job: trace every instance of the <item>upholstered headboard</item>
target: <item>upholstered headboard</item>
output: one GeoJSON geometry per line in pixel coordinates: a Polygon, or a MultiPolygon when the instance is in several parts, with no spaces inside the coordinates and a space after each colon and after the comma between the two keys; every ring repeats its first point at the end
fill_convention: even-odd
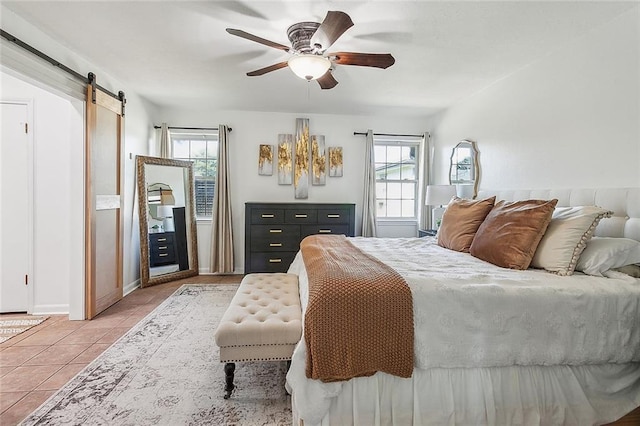
{"type": "Polygon", "coordinates": [[[549,199],[558,198],[558,206],[573,206],[594,205],[614,211],[613,217],[601,220],[595,231],[595,236],[624,237],[640,241],[640,188],[602,188],[592,189],[549,189],[527,190],[480,190],[477,198],[481,199],[496,195],[497,199],[510,201],[532,199],[549,199]]]}

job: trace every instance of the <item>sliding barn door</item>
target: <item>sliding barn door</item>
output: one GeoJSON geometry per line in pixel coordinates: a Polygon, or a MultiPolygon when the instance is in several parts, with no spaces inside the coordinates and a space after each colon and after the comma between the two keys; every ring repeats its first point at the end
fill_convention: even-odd
{"type": "Polygon", "coordinates": [[[85,225],[86,269],[86,318],[91,319],[123,297],[123,232],[122,195],[122,164],[123,100],[116,99],[97,88],[94,81],[87,87],[86,114],[86,144],[85,185],[86,221],[85,225]]]}

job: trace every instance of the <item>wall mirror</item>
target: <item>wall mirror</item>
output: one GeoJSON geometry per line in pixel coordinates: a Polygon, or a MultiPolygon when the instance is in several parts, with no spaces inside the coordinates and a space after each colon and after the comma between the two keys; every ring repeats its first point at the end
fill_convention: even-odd
{"type": "Polygon", "coordinates": [[[198,275],[198,266],[195,209],[193,190],[193,162],[143,156],[137,156],[137,176],[139,208],[141,288],[191,276],[198,275]]]}
{"type": "Polygon", "coordinates": [[[476,142],[467,140],[462,140],[453,148],[450,160],[449,181],[450,185],[456,185],[458,196],[465,198],[476,198],[479,180],[479,169],[478,152],[476,142]]]}

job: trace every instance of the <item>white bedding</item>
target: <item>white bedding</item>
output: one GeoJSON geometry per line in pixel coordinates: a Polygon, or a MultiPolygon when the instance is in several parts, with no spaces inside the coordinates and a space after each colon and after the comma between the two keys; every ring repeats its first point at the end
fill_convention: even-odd
{"type": "MultiPolygon", "coordinates": [[[[423,390],[438,392],[437,381],[453,386],[456,380],[470,379],[470,384],[485,379],[479,386],[484,392],[473,393],[457,404],[470,402],[476,394],[477,415],[472,409],[468,414],[486,417],[492,404],[485,400],[492,389],[498,405],[502,396],[513,394],[514,390],[508,386],[494,386],[499,379],[492,376],[514,370],[508,377],[522,381],[529,375],[526,365],[535,373],[537,366],[563,366],[536,372],[531,380],[546,380],[549,387],[568,386],[568,392],[546,392],[544,397],[561,398],[556,402],[582,406],[576,402],[565,401],[564,393],[593,405],[585,386],[593,380],[588,377],[604,368],[611,376],[630,369],[636,374],[623,391],[631,393],[627,402],[632,408],[640,399],[640,280],[613,272],[610,278],[584,276],[560,277],[544,271],[517,271],[500,268],[465,254],[444,249],[436,245],[433,238],[387,239],[353,238],[352,243],[391,266],[403,276],[412,290],[414,306],[416,372],[411,383],[430,377],[423,390]],[[566,384],[566,374],[578,377],[566,384]]],[[[333,397],[353,386],[364,392],[366,380],[380,380],[381,374],[375,375],[376,379],[356,379],[349,382],[325,384],[304,377],[305,344],[301,342],[296,349],[287,381],[292,391],[297,411],[308,424],[319,423],[329,409],[333,397]]],[[[299,253],[288,271],[299,275],[303,313],[307,302],[307,282],[302,259],[299,253]]],[[[594,421],[604,411],[591,415],[581,410],[560,415],[594,421]]],[[[455,402],[453,397],[450,401],[455,425],[455,402]]],[[[533,418],[540,416],[539,409],[533,409],[533,418]]],[[[447,418],[448,412],[445,404],[441,415],[447,418]]],[[[528,424],[524,420],[509,423],[528,424]]],[[[529,394],[534,390],[524,387],[529,394]]]]}

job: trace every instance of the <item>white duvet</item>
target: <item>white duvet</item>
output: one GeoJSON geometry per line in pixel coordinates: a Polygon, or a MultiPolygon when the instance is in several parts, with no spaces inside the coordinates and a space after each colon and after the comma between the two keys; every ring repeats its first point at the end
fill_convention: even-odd
{"type": "MultiPolygon", "coordinates": [[[[594,277],[578,274],[564,278],[541,270],[518,271],[500,268],[466,254],[437,247],[433,238],[384,239],[366,238],[352,238],[354,244],[392,267],[405,278],[412,291],[414,308],[415,340],[415,367],[425,370],[434,368],[575,365],[640,362],[640,280],[615,272],[606,277],[594,277]]],[[[343,383],[323,383],[306,379],[304,375],[305,345],[301,341],[294,354],[288,382],[299,401],[315,401],[317,405],[305,404],[315,417],[328,409],[329,399],[341,391],[343,383]]],[[[299,275],[301,300],[304,314],[308,294],[306,273],[303,261],[299,253],[288,271],[299,275]]]]}

